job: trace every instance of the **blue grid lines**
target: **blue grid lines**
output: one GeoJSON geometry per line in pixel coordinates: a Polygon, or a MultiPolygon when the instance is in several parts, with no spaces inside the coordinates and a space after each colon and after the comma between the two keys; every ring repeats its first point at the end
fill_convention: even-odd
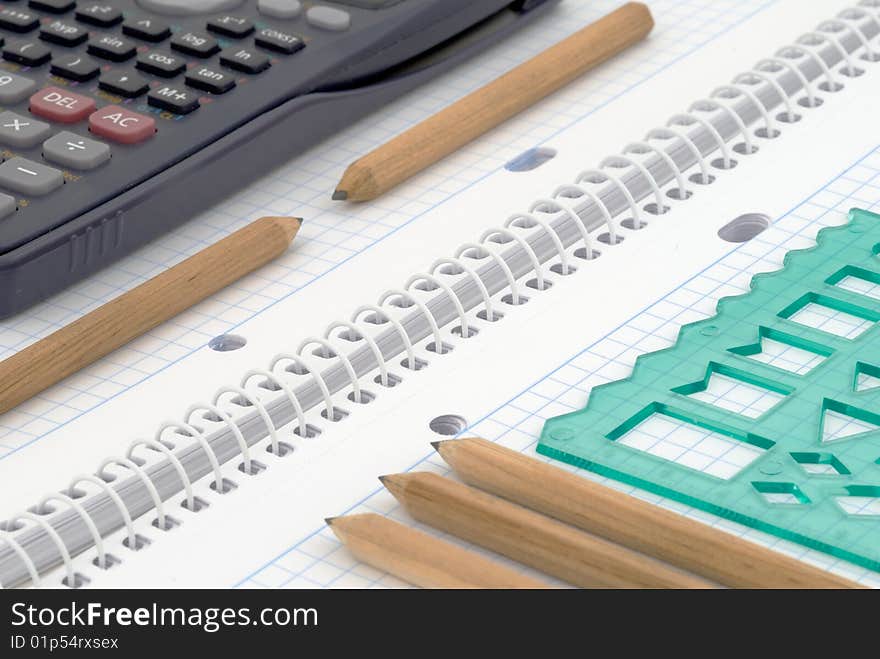
{"type": "MultiPolygon", "coordinates": [[[[844,223],[852,205],[875,211],[880,208],[880,148],[871,152],[806,201],[797,206],[756,239],[742,245],[602,339],[547,374],[526,391],[474,424],[465,434],[480,436],[546,461],[534,451],[543,423],[549,418],[583,408],[593,387],[628,376],[638,355],[672,345],[682,325],[712,316],[720,298],[745,293],[754,274],[779,269],[787,252],[812,246],[819,229],[844,223]]],[[[355,562],[327,528],[319,529],[235,585],[242,587],[337,587],[345,583],[368,587],[400,586],[388,576],[355,562]],[[308,551],[309,546],[321,546],[321,552],[308,551]]],[[[874,587],[880,587],[880,575],[763,533],[561,463],[555,465],[768,546],[874,587]]],[[[343,513],[377,512],[413,524],[390,495],[379,488],[343,513]]],[[[449,470],[435,454],[426,452],[426,458],[413,466],[412,470],[428,470],[447,475],[449,470]]],[[[877,505],[876,502],[851,502],[852,510],[877,505]]]]}

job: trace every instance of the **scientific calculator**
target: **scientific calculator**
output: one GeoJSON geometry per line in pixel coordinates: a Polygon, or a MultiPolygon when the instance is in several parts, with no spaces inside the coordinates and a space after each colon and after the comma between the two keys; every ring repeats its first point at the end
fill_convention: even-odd
{"type": "Polygon", "coordinates": [[[554,0],[412,0],[116,0],[105,2],[62,0],[2,0],[0,10],[0,317],[5,317],[43,299],[181,224],[310,146],[506,36],[547,9],[554,0]]]}

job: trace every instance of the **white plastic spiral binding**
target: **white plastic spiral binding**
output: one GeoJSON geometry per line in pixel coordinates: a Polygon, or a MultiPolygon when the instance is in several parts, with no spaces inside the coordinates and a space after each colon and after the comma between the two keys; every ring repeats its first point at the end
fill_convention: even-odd
{"type": "Polygon", "coordinates": [[[47,495],[33,511],[19,514],[2,526],[0,539],[21,562],[32,584],[40,585],[40,570],[15,534],[29,528],[41,529],[58,552],[65,574],[63,584],[76,588],[89,580],[76,572],[70,550],[48,520],[52,502],[68,507],[85,526],[97,553],[93,565],[106,570],[120,560],[107,553],[105,540],[80,500],[87,495],[76,487],[87,482],[109,497],[124,523],[124,547],[137,552],[150,542],[136,533],[134,520],[124,500],[111,485],[115,479],[109,468],[122,468],[135,475],[147,491],[157,516],[152,525],[166,532],[178,524],[167,512],[168,505],[145,469],[146,460],[135,455],[140,447],[161,455],[178,475],[184,494],[181,507],[194,514],[207,504],[195,496],[193,480],[174,450],[178,441],[195,442],[209,462],[210,487],[218,494],[228,493],[237,484],[224,478],[221,462],[198,423],[223,424],[233,436],[243,461],[238,470],[251,477],[268,468],[254,459],[254,445],[247,442],[238,417],[242,410],[255,411],[265,429],[269,452],[278,460],[294,452],[296,446],[282,440],[284,430],[273,421],[266,397],[283,397],[293,409],[292,433],[300,442],[316,436],[321,430],[308,423],[308,413],[291,384],[291,376],[309,376],[320,390],[321,416],[328,422],[340,421],[348,414],[334,403],[333,395],[315,359],[334,360],[343,365],[351,392],[346,398],[357,405],[370,402],[374,396],[364,389],[353,363],[342,348],[343,342],[367,344],[379,375],[372,381],[389,388],[403,381],[369,329],[388,325],[403,344],[401,367],[416,372],[428,364],[428,355],[418,356],[418,350],[442,356],[452,349],[429,307],[419,298],[422,293],[444,294],[453,305],[457,322],[451,333],[464,340],[477,334],[477,326],[446,277],[464,277],[476,285],[481,301],[476,319],[495,323],[504,317],[474,264],[487,258],[497,265],[508,285],[498,298],[513,309],[529,300],[502,251],[515,243],[531,263],[524,285],[540,293],[551,285],[544,268],[564,276],[576,272],[575,259],[588,261],[598,257],[597,240],[613,246],[623,239],[623,229],[637,230],[645,225],[644,212],[661,216],[670,210],[664,197],[683,202],[716,180],[711,170],[727,171],[737,165],[733,152],[749,155],[758,151],[754,138],[774,139],[783,133],[782,125],[800,121],[797,105],[809,110],[823,105],[820,92],[832,93],[844,88],[835,70],[826,63],[819,50],[829,44],[839,55],[838,73],[851,78],[865,73],[856,62],[880,62],[880,0],[864,0],[758,64],[669,120],[666,126],[650,131],[643,141],[632,142],[621,153],[604,159],[598,168],[581,171],[573,184],[560,185],[550,197],[538,199],[526,212],[512,215],[502,226],[485,230],[478,242],[464,243],[452,257],[437,259],[427,272],[413,274],[402,289],[387,290],[375,305],[360,306],[348,320],[330,324],[322,336],[303,339],[295,353],[280,353],[273,358],[268,369],[249,370],[238,385],[219,388],[211,403],[189,406],[182,421],[162,423],[153,439],[133,441],[124,456],[104,459],[95,474],[74,477],[65,493],[47,495]],[[416,309],[429,328],[427,343],[417,350],[398,314],[416,309]],[[611,184],[624,198],[632,224],[617,220],[597,191],[597,186],[611,184]],[[662,146],[677,140],[692,155],[696,172],[689,177],[662,146]],[[528,232],[542,232],[552,243],[555,263],[544,264],[527,239],[528,232]],[[639,205],[626,183],[624,174],[637,173],[649,186],[653,204],[639,205]],[[743,143],[731,147],[709,118],[723,112],[734,124],[743,143]],[[564,216],[573,221],[581,238],[567,249],[551,220],[564,216]],[[742,97],[748,100],[759,113],[759,129],[748,126],[732,104],[742,97]],[[600,212],[604,225],[590,230],[576,209],[588,200],[600,212]],[[643,158],[655,155],[673,176],[666,192],[643,158]],[[759,98],[759,86],[774,90],[784,109],[776,115],[759,98]],[[699,125],[715,146],[704,154],[686,130],[699,125]],[[821,70],[821,81],[813,84],[799,67],[806,57],[821,70]],[[787,93],[778,77],[789,73],[801,83],[794,94],[787,93]],[[853,36],[861,46],[851,53],[843,43],[844,34],[853,36]],[[871,21],[877,32],[869,37],[864,21],[871,21]]]}

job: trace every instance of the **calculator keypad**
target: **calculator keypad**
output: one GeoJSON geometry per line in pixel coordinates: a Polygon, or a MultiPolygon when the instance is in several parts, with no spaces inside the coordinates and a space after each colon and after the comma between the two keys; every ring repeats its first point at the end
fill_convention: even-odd
{"type": "MultiPolygon", "coordinates": [[[[38,198],[64,193],[80,201],[87,195],[78,180],[86,177],[100,186],[110,163],[123,166],[133,181],[138,175],[138,154],[149,152],[154,174],[157,154],[167,154],[166,164],[189,147],[190,126],[198,127],[209,106],[229,107],[240,117],[256,84],[320,40],[352,29],[352,14],[342,2],[326,0],[304,3],[299,0],[10,0],[0,3],[0,207],[0,228],[18,211],[39,205],[38,198]]],[[[289,85],[289,77],[272,82],[279,91],[289,85]]],[[[285,67],[288,76],[296,77],[298,70],[285,67]]],[[[215,125],[220,107],[210,114],[215,125]]]]}

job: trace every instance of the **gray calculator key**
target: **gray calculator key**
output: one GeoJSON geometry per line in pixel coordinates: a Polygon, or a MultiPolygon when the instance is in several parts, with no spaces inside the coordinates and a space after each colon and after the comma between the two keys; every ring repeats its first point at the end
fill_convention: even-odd
{"type": "Polygon", "coordinates": [[[36,90],[38,86],[36,82],[30,79],[11,73],[3,72],[0,75],[0,104],[7,105],[15,104],[29,97],[36,90]]]}
{"type": "Polygon", "coordinates": [[[238,8],[244,0],[136,0],[138,4],[144,9],[162,14],[186,16],[238,8]]]}
{"type": "Polygon", "coordinates": [[[8,195],[0,193],[0,219],[6,218],[17,210],[17,203],[16,199],[8,195]]]}
{"type": "Polygon", "coordinates": [[[45,195],[60,187],[64,184],[64,178],[61,171],[40,164],[21,157],[15,157],[0,165],[0,187],[8,189],[28,196],[40,196],[45,195]]]}
{"type": "Polygon", "coordinates": [[[94,140],[82,137],[69,131],[62,131],[46,141],[43,145],[43,154],[46,159],[62,166],[79,170],[92,170],[107,162],[111,156],[111,149],[107,144],[94,140]]]}
{"type": "Polygon", "coordinates": [[[263,14],[270,17],[282,19],[292,19],[298,17],[303,9],[300,0],[259,0],[258,5],[258,11],[263,14]]]}
{"type": "Polygon", "coordinates": [[[34,146],[46,138],[51,130],[50,125],[27,116],[23,116],[12,112],[7,111],[0,113],[0,143],[15,148],[26,148],[34,146]]]}
{"type": "Polygon", "coordinates": [[[307,21],[313,26],[332,31],[343,31],[348,29],[351,24],[351,15],[346,11],[325,6],[315,6],[308,9],[306,13],[307,21]]]}

